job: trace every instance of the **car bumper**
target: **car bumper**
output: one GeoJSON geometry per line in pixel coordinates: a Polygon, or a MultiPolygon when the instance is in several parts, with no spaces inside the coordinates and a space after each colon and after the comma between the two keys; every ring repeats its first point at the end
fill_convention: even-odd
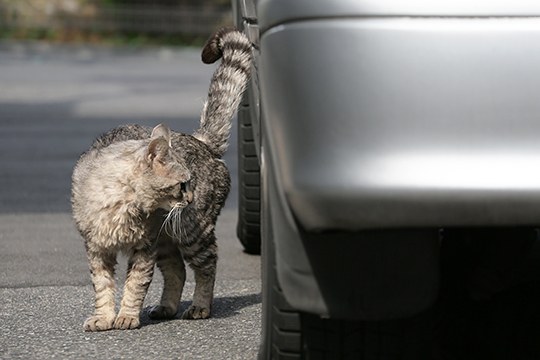
{"type": "Polygon", "coordinates": [[[353,16],[286,20],[280,23],[275,17],[261,36],[260,73],[262,115],[269,151],[274,158],[277,189],[303,229],[310,232],[421,227],[535,225],[540,220],[540,102],[537,95],[540,84],[540,18],[530,17],[371,17],[353,16]]]}

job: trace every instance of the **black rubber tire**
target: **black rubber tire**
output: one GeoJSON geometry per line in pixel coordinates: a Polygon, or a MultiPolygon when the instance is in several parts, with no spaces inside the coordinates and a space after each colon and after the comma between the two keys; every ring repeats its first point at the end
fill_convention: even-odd
{"type": "MultiPolygon", "coordinates": [[[[238,197],[239,195],[238,209],[237,236],[247,253],[259,255],[261,252],[261,232],[260,189],[260,167],[257,152],[252,123],[253,110],[250,101],[250,95],[252,92],[252,84],[249,83],[244,95],[238,111],[238,176],[239,182],[238,197]]],[[[235,23],[238,29],[245,31],[246,22],[252,21],[255,19],[244,19],[242,15],[247,4],[240,0],[232,0],[233,15],[235,23]]]]}
{"type": "Polygon", "coordinates": [[[432,360],[432,349],[435,321],[435,309],[430,309],[416,316],[400,320],[378,321],[359,321],[332,319],[326,319],[316,315],[299,312],[290,305],[285,298],[278,281],[275,264],[275,251],[272,239],[273,234],[272,229],[267,228],[268,234],[263,243],[262,270],[263,284],[263,340],[258,360],[291,360],[310,359],[331,360],[348,359],[371,360],[432,360]]]}
{"type": "MultiPolygon", "coordinates": [[[[263,243],[262,263],[263,301],[262,327],[263,325],[261,348],[259,354],[259,360],[298,360],[302,359],[302,343],[300,313],[290,306],[284,296],[277,279],[275,259],[275,253],[273,241],[271,239],[271,229],[266,229],[270,232],[263,243]]],[[[264,219],[270,223],[269,219],[264,219]]]]}
{"type": "Polygon", "coordinates": [[[237,236],[242,244],[246,252],[252,254],[260,254],[261,250],[260,189],[260,170],[251,122],[249,101],[247,99],[247,93],[250,89],[248,88],[245,95],[238,113],[238,168],[239,190],[237,236]]]}

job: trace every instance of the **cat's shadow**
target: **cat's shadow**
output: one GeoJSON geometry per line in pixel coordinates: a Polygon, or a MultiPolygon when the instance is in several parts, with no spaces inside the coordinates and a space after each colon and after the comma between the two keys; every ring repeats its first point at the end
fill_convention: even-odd
{"type": "MultiPolygon", "coordinates": [[[[218,319],[228,318],[239,314],[240,310],[247,307],[261,303],[262,299],[261,293],[256,294],[252,294],[237,296],[215,297],[213,303],[212,313],[211,317],[218,319]]],[[[141,315],[141,326],[146,326],[156,324],[161,322],[181,319],[182,312],[188,308],[191,305],[192,301],[185,300],[187,301],[182,301],[178,312],[174,318],[165,320],[154,320],[149,318],[148,314],[151,307],[145,307],[141,315]]]]}

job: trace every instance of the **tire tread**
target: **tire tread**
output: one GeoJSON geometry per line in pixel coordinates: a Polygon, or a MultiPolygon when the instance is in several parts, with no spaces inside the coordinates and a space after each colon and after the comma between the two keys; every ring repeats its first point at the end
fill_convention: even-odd
{"type": "Polygon", "coordinates": [[[247,91],[243,98],[241,106],[238,112],[238,122],[239,120],[238,133],[239,195],[238,210],[237,235],[246,252],[252,254],[260,254],[261,250],[260,187],[260,170],[254,138],[253,129],[251,123],[249,98],[248,100],[247,91]]]}

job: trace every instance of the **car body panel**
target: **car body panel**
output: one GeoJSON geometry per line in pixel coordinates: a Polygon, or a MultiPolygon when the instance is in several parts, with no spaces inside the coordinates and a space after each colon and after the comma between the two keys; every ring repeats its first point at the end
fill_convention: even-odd
{"type": "Polygon", "coordinates": [[[540,5],[537,1],[525,0],[489,0],[473,1],[465,0],[443,1],[421,0],[408,1],[384,0],[335,0],[331,1],[323,0],[259,0],[257,9],[260,26],[263,32],[280,24],[316,19],[372,17],[504,17],[523,17],[540,16],[540,5]]]}
{"type": "Polygon", "coordinates": [[[540,18],[381,18],[329,18],[286,23],[268,30],[261,36],[260,81],[263,121],[268,123],[269,151],[276,155],[280,190],[298,221],[308,231],[377,229],[423,227],[534,225],[540,223],[540,102],[537,95],[540,81],[540,18]]]}

